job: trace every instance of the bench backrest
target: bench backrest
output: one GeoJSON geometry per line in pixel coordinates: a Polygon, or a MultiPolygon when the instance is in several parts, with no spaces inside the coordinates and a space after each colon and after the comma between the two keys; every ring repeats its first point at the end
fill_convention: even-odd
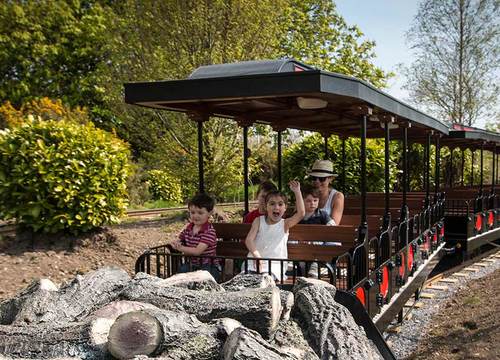
{"type": "MultiPolygon", "coordinates": [[[[357,226],[343,226],[307,225],[299,224],[290,229],[288,248],[288,258],[292,260],[301,260],[314,259],[326,261],[331,261],[333,257],[341,255],[355,246],[357,231],[357,226]],[[312,242],[324,243],[329,242],[340,242],[340,246],[331,245],[313,244],[312,242]]],[[[246,257],[248,253],[243,241],[250,229],[251,224],[214,223],[213,225],[220,240],[217,246],[217,254],[221,256],[240,257],[246,257]]]]}

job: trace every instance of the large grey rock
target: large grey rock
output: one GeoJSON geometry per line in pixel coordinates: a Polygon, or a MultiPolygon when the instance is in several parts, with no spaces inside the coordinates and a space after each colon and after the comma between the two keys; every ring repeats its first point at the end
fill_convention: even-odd
{"type": "Polygon", "coordinates": [[[378,354],[374,354],[364,331],[356,323],[348,310],[334,300],[336,290],[334,286],[320,280],[304,278],[299,278],[293,290],[295,297],[295,304],[291,315],[297,319],[308,342],[320,359],[363,360],[369,360],[378,359],[378,354]]]}

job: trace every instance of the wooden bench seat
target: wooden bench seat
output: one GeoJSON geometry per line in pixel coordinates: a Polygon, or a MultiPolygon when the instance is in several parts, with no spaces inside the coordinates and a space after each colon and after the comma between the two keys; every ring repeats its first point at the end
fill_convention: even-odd
{"type": "MultiPolygon", "coordinates": [[[[344,205],[345,208],[354,207],[361,207],[361,199],[358,197],[354,198],[350,197],[346,197],[344,205]]],[[[407,198],[407,204],[409,208],[422,208],[424,205],[424,200],[419,198],[407,198]]],[[[367,198],[367,207],[378,207],[382,206],[383,207],[385,203],[383,198],[378,199],[374,198],[367,198]]],[[[389,207],[401,207],[402,203],[402,198],[392,198],[389,202],[389,207]]]]}

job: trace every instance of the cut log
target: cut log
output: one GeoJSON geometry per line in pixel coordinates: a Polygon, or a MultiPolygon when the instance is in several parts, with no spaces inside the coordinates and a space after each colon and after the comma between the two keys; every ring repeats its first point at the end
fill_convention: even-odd
{"type": "Polygon", "coordinates": [[[39,313],[44,311],[48,303],[52,302],[58,290],[57,286],[50,279],[39,279],[34,281],[17,295],[0,303],[0,325],[11,325],[16,319],[29,318],[34,313],[39,313]]]}
{"type": "Polygon", "coordinates": [[[230,280],[226,282],[221,284],[223,288],[227,291],[239,291],[248,288],[259,288],[276,287],[275,282],[272,277],[268,274],[238,274],[230,280]]]}
{"type": "MultiPolygon", "coordinates": [[[[0,325],[0,353],[10,358],[54,358],[77,357],[83,359],[105,359],[109,358],[105,345],[102,341],[107,339],[107,333],[102,329],[103,319],[96,319],[83,322],[52,326],[47,326],[44,324],[18,326],[12,325],[0,325]]],[[[108,323],[104,325],[108,328],[108,323]]]]}
{"type": "Polygon", "coordinates": [[[103,318],[115,320],[119,316],[125,313],[129,312],[142,310],[147,309],[158,309],[157,307],[151,304],[132,301],[122,300],[117,300],[119,301],[114,301],[106,305],[92,313],[89,317],[94,318],[103,318]]]}
{"type": "Polygon", "coordinates": [[[285,322],[281,322],[272,339],[271,344],[276,346],[282,351],[286,353],[291,354],[302,360],[320,360],[314,351],[311,347],[310,347],[305,338],[300,327],[295,320],[290,320],[285,322]]]}
{"type": "Polygon", "coordinates": [[[169,359],[187,360],[192,359],[218,359],[223,343],[217,336],[218,331],[216,327],[202,323],[193,316],[183,313],[164,310],[154,310],[149,309],[120,315],[111,328],[108,338],[108,347],[111,354],[118,359],[129,359],[138,355],[155,355],[160,354],[169,359]]]}
{"type": "Polygon", "coordinates": [[[148,281],[155,286],[175,286],[194,290],[217,291],[224,291],[221,285],[217,283],[213,276],[207,271],[199,270],[197,271],[183,273],[179,273],[165,279],[163,279],[143,273],[137,273],[134,278],[135,281],[148,281]]]}
{"type": "Polygon", "coordinates": [[[242,325],[239,321],[229,318],[219,318],[221,319],[216,319],[210,322],[209,325],[214,326],[217,330],[217,337],[224,340],[237,328],[242,326],[242,325]]]}
{"type": "Polygon", "coordinates": [[[298,321],[305,337],[312,348],[321,359],[342,359],[365,360],[379,359],[377,354],[373,354],[367,337],[364,331],[358,326],[349,312],[345,307],[335,302],[334,298],[336,290],[334,286],[323,281],[314,279],[299,278],[293,290],[295,297],[295,303],[292,314],[298,321]]]}
{"type": "Polygon", "coordinates": [[[282,309],[282,311],[280,321],[284,321],[285,322],[289,320],[290,318],[291,311],[293,307],[294,303],[294,296],[292,292],[284,290],[280,290],[280,298],[282,309]]]}
{"type": "Polygon", "coordinates": [[[34,285],[29,287],[18,296],[13,299],[9,306],[11,324],[19,325],[43,323],[60,324],[82,320],[93,311],[118,298],[121,291],[130,280],[128,274],[122,269],[115,267],[105,267],[81,276],[79,274],[74,280],[62,287],[57,291],[49,291],[43,292],[39,286],[34,285]]]}
{"type": "Polygon", "coordinates": [[[122,297],[129,300],[149,303],[166,310],[183,311],[196,316],[200,321],[207,322],[219,318],[227,317],[240,321],[244,326],[256,330],[263,336],[268,338],[276,328],[281,315],[280,293],[278,288],[250,289],[237,292],[215,292],[197,291],[175,287],[160,287],[148,286],[148,282],[138,281],[134,279],[122,293],[122,297]]]}
{"type": "Polygon", "coordinates": [[[223,350],[223,360],[242,360],[255,359],[278,360],[286,359],[293,360],[299,360],[296,356],[284,352],[267,342],[256,332],[240,326],[239,328],[235,329],[226,341],[223,350]]]}

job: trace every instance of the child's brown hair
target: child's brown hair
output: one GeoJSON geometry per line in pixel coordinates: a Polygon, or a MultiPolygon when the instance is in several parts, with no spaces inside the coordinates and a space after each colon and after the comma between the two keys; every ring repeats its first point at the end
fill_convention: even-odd
{"type": "Polygon", "coordinates": [[[205,193],[197,193],[193,198],[189,200],[188,205],[188,207],[195,206],[201,209],[201,208],[205,208],[208,212],[212,211],[215,205],[215,200],[207,194],[205,193]]]}
{"type": "Polygon", "coordinates": [[[269,192],[268,192],[265,198],[265,201],[266,205],[271,197],[281,197],[286,205],[288,203],[288,199],[286,195],[282,192],[278,190],[274,190],[269,192]]]}
{"type": "Polygon", "coordinates": [[[268,193],[272,191],[276,191],[277,189],[276,185],[270,181],[265,181],[259,184],[257,194],[258,194],[262,191],[264,191],[266,193],[268,193]]]}
{"type": "Polygon", "coordinates": [[[303,198],[305,198],[309,195],[313,196],[315,198],[320,198],[320,190],[317,188],[308,184],[305,184],[302,188],[302,192],[303,198]]]}

